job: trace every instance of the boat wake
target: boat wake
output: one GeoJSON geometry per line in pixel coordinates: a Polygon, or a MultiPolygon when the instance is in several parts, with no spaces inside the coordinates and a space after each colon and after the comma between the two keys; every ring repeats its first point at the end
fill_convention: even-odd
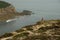
{"type": "Polygon", "coordinates": [[[17,20],[15,19],[8,19],[10,20],[6,20],[6,22],[11,22],[17,20]]]}

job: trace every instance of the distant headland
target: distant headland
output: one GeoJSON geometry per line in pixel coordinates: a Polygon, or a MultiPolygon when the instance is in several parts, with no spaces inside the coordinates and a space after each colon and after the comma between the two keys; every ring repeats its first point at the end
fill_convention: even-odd
{"type": "Polygon", "coordinates": [[[33,12],[31,11],[25,10],[22,12],[21,13],[16,11],[15,7],[9,3],[8,3],[4,1],[0,1],[0,21],[4,21],[15,18],[17,16],[29,15],[33,12]]]}

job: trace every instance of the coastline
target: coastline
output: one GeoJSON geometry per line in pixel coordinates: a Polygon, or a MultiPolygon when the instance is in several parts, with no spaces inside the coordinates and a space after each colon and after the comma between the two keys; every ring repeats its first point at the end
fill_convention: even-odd
{"type": "MultiPolygon", "coordinates": [[[[32,36],[38,36],[39,35],[42,34],[42,35],[45,35],[43,33],[47,34],[48,35],[50,34],[51,35],[50,31],[48,30],[57,29],[57,30],[60,28],[60,20],[41,20],[41,21],[39,21],[37,23],[33,25],[27,25],[27,26],[22,27],[21,29],[15,31],[15,32],[7,33],[1,36],[0,37],[1,40],[5,39],[6,40],[6,39],[12,39],[13,40],[13,39],[16,39],[17,40],[18,39],[18,36],[20,39],[21,40],[21,37],[23,37],[22,39],[24,39],[24,36],[26,36],[26,35],[29,36],[27,37],[28,40],[28,37],[30,37],[31,36],[32,37],[32,36]],[[20,35],[20,34],[23,34],[24,33],[24,35],[20,35]],[[48,31],[50,32],[48,33],[48,31]],[[45,32],[45,31],[47,31],[45,32]],[[39,30],[38,29],[39,29],[39,30]],[[48,34],[47,33],[48,33],[48,34]],[[28,35],[29,34],[29,35],[28,35]],[[20,36],[19,35],[20,35],[20,36]],[[15,38],[16,37],[16,38],[15,38]]],[[[53,36],[53,35],[52,35],[53,36]]]]}
{"type": "Polygon", "coordinates": [[[14,19],[20,16],[29,15],[33,14],[31,13],[33,12],[27,10],[22,12],[18,13],[20,12],[12,13],[11,13],[0,15],[0,23],[2,21],[6,21],[10,19],[14,19]]]}
{"type": "Polygon", "coordinates": [[[17,12],[15,8],[12,4],[9,3],[4,1],[0,1],[0,22],[3,22],[10,19],[13,19],[17,16],[22,16],[27,15],[31,15],[32,11],[27,10],[23,10],[23,12],[17,12]]]}

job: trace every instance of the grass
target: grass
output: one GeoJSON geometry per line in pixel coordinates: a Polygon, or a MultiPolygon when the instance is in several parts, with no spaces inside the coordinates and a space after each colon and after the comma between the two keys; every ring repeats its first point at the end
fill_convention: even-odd
{"type": "MultiPolygon", "coordinates": [[[[38,30],[36,30],[36,32],[33,32],[33,33],[36,33],[37,32],[37,33],[40,33],[40,35],[32,35],[32,36],[29,36],[29,33],[28,32],[23,32],[24,31],[23,29],[20,29],[20,30],[16,30],[16,32],[18,32],[19,33],[19,32],[22,32],[22,33],[15,35],[11,40],[20,40],[21,36],[24,40],[60,40],[60,21],[56,23],[52,23],[52,26],[41,27],[38,30]],[[45,32],[49,31],[48,33],[45,32]],[[56,24],[58,24],[56,25],[56,24]],[[57,25],[59,25],[57,26],[57,25]],[[56,36],[57,35],[57,36],[56,36]]],[[[34,26],[34,25],[29,25],[22,28],[26,28],[27,29],[27,31],[29,30],[30,31],[34,30],[32,29],[32,26],[34,26]]],[[[6,36],[10,36],[10,35],[5,35],[4,37],[6,37],[6,36]]],[[[40,24],[40,22],[37,23],[40,24]]],[[[9,39],[8,39],[9,40],[9,39]]]]}
{"type": "Polygon", "coordinates": [[[18,30],[16,30],[17,33],[25,31],[22,29],[18,30]]]}
{"type": "Polygon", "coordinates": [[[22,37],[28,37],[29,33],[28,32],[24,32],[24,33],[19,34],[13,37],[13,40],[16,40],[22,37]]]}
{"type": "Polygon", "coordinates": [[[27,39],[32,40],[47,40],[48,36],[42,35],[38,35],[36,36],[32,36],[28,37],[25,39],[23,40],[29,40],[27,39]]]}
{"type": "Polygon", "coordinates": [[[30,31],[33,31],[32,26],[34,25],[30,25],[23,27],[30,31]]]}
{"type": "Polygon", "coordinates": [[[9,3],[2,1],[0,1],[0,8],[4,8],[10,5],[9,3]]]}
{"type": "Polygon", "coordinates": [[[6,33],[0,37],[1,38],[3,38],[13,36],[13,34],[11,33],[6,33]]]}
{"type": "Polygon", "coordinates": [[[25,40],[60,40],[60,36],[52,36],[54,35],[50,36],[46,34],[42,33],[41,34],[41,35],[30,36],[24,39],[25,40]]]}
{"type": "Polygon", "coordinates": [[[28,36],[29,33],[28,32],[24,32],[24,33],[19,34],[13,37],[17,37],[28,36]]]}
{"type": "Polygon", "coordinates": [[[59,26],[50,26],[48,27],[47,25],[46,27],[42,27],[37,30],[39,32],[44,32],[50,29],[56,29],[60,28],[59,26]]]}

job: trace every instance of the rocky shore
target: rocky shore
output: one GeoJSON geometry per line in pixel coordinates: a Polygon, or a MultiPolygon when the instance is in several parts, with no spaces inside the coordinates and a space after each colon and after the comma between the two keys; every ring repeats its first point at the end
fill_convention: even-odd
{"type": "Polygon", "coordinates": [[[17,16],[29,15],[33,12],[26,10],[22,12],[17,12],[14,6],[9,3],[2,1],[0,1],[0,22],[4,21],[15,18],[17,16]]]}
{"type": "Polygon", "coordinates": [[[33,25],[29,25],[21,28],[22,29],[16,30],[15,32],[7,33],[3,34],[5,35],[0,36],[0,40],[60,40],[60,20],[41,20],[43,21],[38,21],[37,23],[33,25]]]}
{"type": "MultiPolygon", "coordinates": [[[[60,20],[45,20],[41,19],[43,20],[37,22],[37,23],[33,25],[29,25],[25,26],[20,29],[15,31],[16,32],[6,33],[4,35],[0,36],[0,40],[60,40],[60,20]]],[[[3,22],[10,19],[14,20],[12,19],[16,18],[16,16],[30,15],[31,15],[32,11],[24,10],[25,11],[18,13],[20,12],[17,12],[14,6],[9,3],[2,1],[0,1],[0,22],[3,22]]],[[[8,22],[9,21],[7,21],[7,22],[8,22]]]]}

